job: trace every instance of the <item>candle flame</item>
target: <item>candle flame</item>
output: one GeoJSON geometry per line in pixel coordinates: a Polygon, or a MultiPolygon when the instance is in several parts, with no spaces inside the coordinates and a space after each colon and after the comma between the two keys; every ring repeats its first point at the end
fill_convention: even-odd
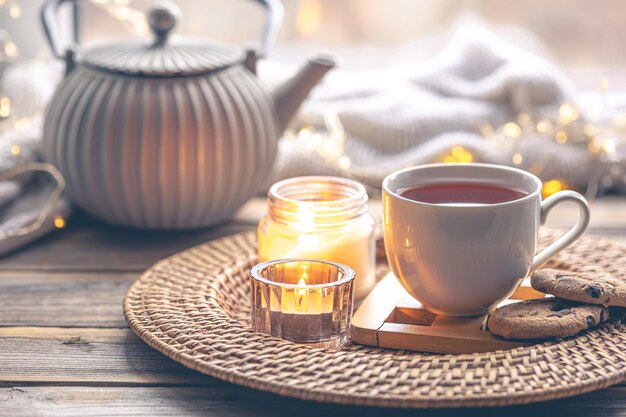
{"type": "Polygon", "coordinates": [[[308,265],[307,264],[303,264],[302,266],[301,264],[302,270],[302,274],[300,279],[298,282],[298,287],[303,287],[307,285],[308,275],[307,271],[308,267],[308,265]]]}
{"type": "MultiPolygon", "coordinates": [[[[308,276],[305,270],[302,276],[298,282],[298,287],[296,290],[296,305],[301,309],[303,308],[305,297],[307,290],[304,288],[299,288],[301,287],[305,287],[307,284],[306,280],[308,276]]],[[[304,267],[302,268],[305,269],[304,267]]]]}

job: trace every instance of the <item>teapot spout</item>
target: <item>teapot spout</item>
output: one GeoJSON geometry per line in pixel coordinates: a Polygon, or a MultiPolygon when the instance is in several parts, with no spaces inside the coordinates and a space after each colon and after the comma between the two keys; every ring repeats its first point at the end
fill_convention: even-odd
{"type": "Polygon", "coordinates": [[[326,56],[313,58],[291,78],[276,88],[273,94],[279,129],[281,132],[285,130],[298,109],[311,90],[321,79],[326,73],[336,65],[333,59],[326,56]]]}

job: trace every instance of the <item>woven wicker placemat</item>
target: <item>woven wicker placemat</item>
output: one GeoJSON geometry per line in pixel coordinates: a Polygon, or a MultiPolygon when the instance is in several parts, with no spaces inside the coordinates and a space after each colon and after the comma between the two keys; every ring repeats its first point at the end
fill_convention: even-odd
{"type": "MultiPolygon", "coordinates": [[[[377,349],[353,344],[341,351],[324,351],[253,333],[248,325],[249,303],[248,270],[255,263],[256,245],[254,232],[231,236],[201,245],[161,261],[148,270],[129,290],[124,303],[126,317],[133,331],[147,343],[170,358],[202,373],[252,388],[303,399],[350,404],[396,407],[443,407],[512,405],[565,397],[603,388],[626,380],[626,326],[616,318],[601,327],[578,336],[512,350],[482,354],[444,355],[377,349]]],[[[624,276],[626,269],[626,247],[607,240],[587,236],[562,253],[550,266],[573,270],[600,270],[624,276]]],[[[542,230],[541,242],[554,240],[555,231],[542,230]]]]}

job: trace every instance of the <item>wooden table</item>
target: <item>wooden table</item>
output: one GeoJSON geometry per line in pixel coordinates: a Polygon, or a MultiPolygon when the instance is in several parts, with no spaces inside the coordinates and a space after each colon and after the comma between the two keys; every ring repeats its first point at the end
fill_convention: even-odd
{"type": "MultiPolygon", "coordinates": [[[[7,416],[208,416],[257,416],[280,415],[312,416],[449,415],[542,415],[595,416],[626,415],[626,384],[578,397],[520,407],[465,411],[448,411],[382,410],[321,404],[280,397],[247,389],[199,374],[171,361],[145,344],[129,330],[123,317],[122,300],[127,289],[142,271],[161,258],[211,239],[254,228],[265,207],[263,200],[253,200],[240,211],[232,222],[216,228],[191,232],[142,232],[105,225],[79,213],[70,220],[67,228],[44,238],[24,249],[0,260],[0,416],[7,416]]],[[[591,232],[626,242],[626,199],[607,198],[594,202],[591,232]]],[[[576,216],[570,206],[553,211],[551,224],[568,225],[576,216]]]]}

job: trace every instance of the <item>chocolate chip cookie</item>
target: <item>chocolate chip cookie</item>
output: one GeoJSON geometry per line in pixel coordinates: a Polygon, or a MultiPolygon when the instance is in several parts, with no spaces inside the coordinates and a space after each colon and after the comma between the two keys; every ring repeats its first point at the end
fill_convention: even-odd
{"type": "Polygon", "coordinates": [[[594,304],[601,304],[607,306],[626,307],[626,281],[606,274],[596,274],[580,272],[572,272],[549,269],[542,269],[534,273],[531,278],[531,286],[536,290],[566,299],[594,304]]]}
{"type": "Polygon", "coordinates": [[[494,334],[509,339],[539,339],[551,337],[560,337],[572,335],[593,327],[607,320],[609,315],[608,311],[604,306],[584,304],[550,297],[542,299],[529,300],[504,306],[494,311],[488,319],[488,328],[494,334]]]}

